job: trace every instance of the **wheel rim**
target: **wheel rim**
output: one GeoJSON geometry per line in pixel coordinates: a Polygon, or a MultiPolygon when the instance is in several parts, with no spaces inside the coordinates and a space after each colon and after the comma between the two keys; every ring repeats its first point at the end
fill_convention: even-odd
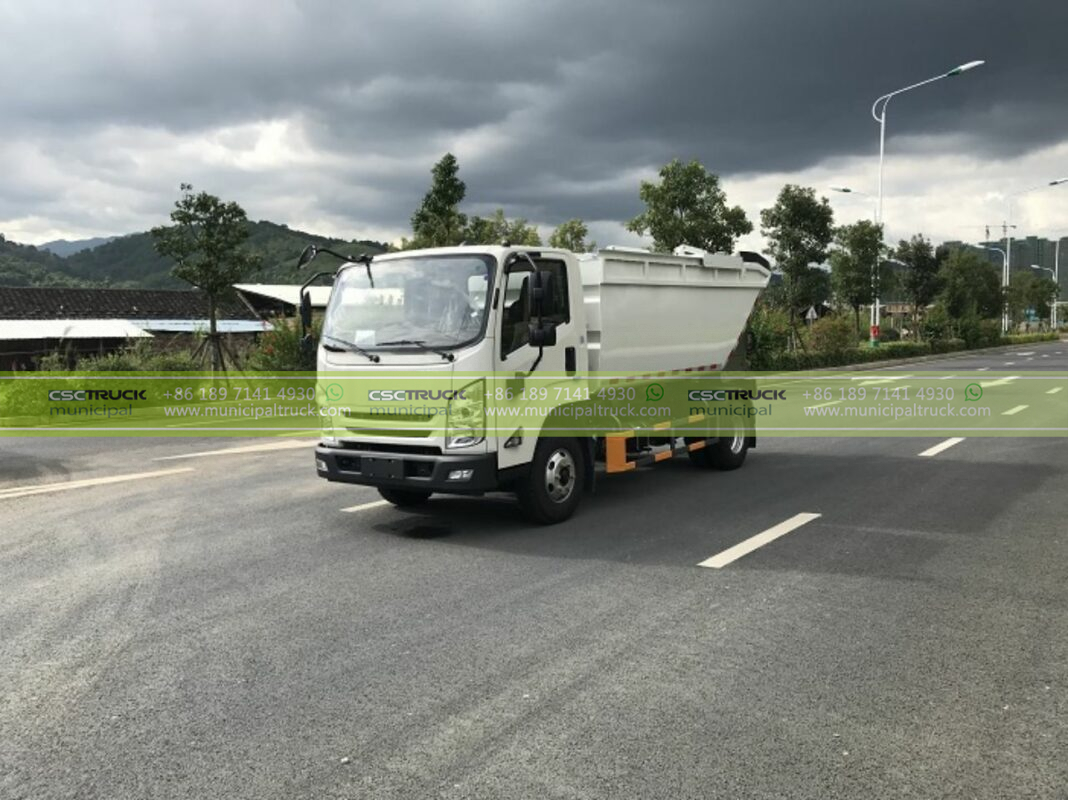
{"type": "Polygon", "coordinates": [[[736,432],[730,442],[729,448],[732,454],[736,455],[741,453],[745,444],[745,438],[743,434],[736,432]]]}
{"type": "Polygon", "coordinates": [[[556,449],[547,459],[545,471],[545,485],[548,498],[555,503],[562,503],[568,500],[574,491],[575,481],[575,462],[570,452],[563,449],[556,449]]]}

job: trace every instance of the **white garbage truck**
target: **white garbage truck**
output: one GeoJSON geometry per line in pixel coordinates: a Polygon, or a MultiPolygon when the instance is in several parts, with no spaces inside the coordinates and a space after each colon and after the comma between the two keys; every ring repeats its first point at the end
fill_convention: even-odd
{"type": "MultiPolygon", "coordinates": [[[[434,493],[477,495],[497,491],[513,492],[529,519],[546,525],[568,519],[601,474],[626,471],[684,453],[698,465],[718,469],[737,469],[755,443],[754,431],[730,420],[701,425],[700,415],[673,421],[630,418],[601,410],[597,422],[573,423],[575,410],[601,400],[645,402],[673,376],[709,376],[724,369],[739,340],[757,296],[770,279],[769,263],[756,253],[714,254],[683,246],[668,254],[633,248],[607,248],[587,255],[551,248],[510,246],[463,246],[395,252],[353,260],[328,250],[344,262],[336,272],[317,274],[306,283],[301,298],[301,321],[309,327],[312,315],[306,289],[321,275],[334,276],[317,346],[317,383],[345,396],[343,416],[326,417],[315,459],[318,475],[327,480],[376,487],[383,498],[403,508],[424,503],[434,493]],[[421,378],[419,390],[399,388],[403,378],[421,378]],[[378,403],[417,398],[417,404],[378,403]],[[397,380],[369,381],[376,376],[398,376],[397,380]]],[[[302,266],[323,251],[309,247],[301,259],[302,266]]],[[[616,402],[611,408],[634,408],[634,403],[616,402]]]]}

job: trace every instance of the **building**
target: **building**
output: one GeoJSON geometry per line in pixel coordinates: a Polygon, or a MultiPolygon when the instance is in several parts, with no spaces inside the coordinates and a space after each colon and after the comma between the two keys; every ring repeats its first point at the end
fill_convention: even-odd
{"type": "MultiPolygon", "coordinates": [[[[238,293],[245,304],[254,310],[261,318],[268,319],[279,316],[289,317],[296,316],[300,301],[300,286],[284,284],[235,284],[234,288],[238,293]]],[[[321,311],[326,307],[332,290],[332,286],[313,286],[308,289],[313,310],[321,311]]]]}
{"type": "MultiPolygon", "coordinates": [[[[78,354],[104,353],[121,348],[133,340],[149,338],[164,339],[169,346],[186,346],[209,328],[207,295],[198,290],[169,290],[38,287],[0,287],[0,370],[32,368],[35,357],[55,352],[78,354]]],[[[217,311],[217,328],[221,333],[235,337],[255,336],[271,326],[239,297],[221,303],[217,311]]]]}

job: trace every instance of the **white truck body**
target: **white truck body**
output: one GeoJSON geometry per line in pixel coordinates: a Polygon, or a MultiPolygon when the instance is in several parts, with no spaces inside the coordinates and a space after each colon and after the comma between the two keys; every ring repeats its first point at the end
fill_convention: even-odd
{"type": "Polygon", "coordinates": [[[595,254],[578,256],[582,277],[590,371],[662,371],[697,367],[722,368],[737,341],[759,292],[766,286],[770,273],[762,265],[744,262],[739,256],[698,252],[669,255],[628,248],[607,248],[595,254]]]}
{"type": "MultiPolygon", "coordinates": [[[[609,374],[722,369],[739,339],[756,298],[771,277],[765,261],[682,248],[672,255],[629,248],[606,248],[597,253],[578,255],[558,249],[504,246],[453,247],[391,253],[374,258],[371,264],[346,264],[337,272],[316,361],[321,383],[333,372],[403,371],[425,377],[452,391],[473,389],[472,375],[479,375],[477,392],[498,398],[525,383],[573,389],[609,380],[609,374]],[[551,328],[553,343],[540,347],[526,343],[538,326],[551,328]],[[538,313],[542,302],[552,302],[552,312],[538,313]],[[547,295],[539,288],[543,282],[556,287],[547,295]]],[[[450,404],[448,412],[431,417],[392,417],[387,423],[373,408],[356,405],[346,419],[328,425],[316,454],[318,473],[328,480],[377,486],[385,497],[401,504],[423,500],[432,492],[473,494],[513,489],[530,515],[544,523],[568,517],[578,500],[569,493],[565,502],[531,511],[531,485],[559,485],[562,475],[580,491],[592,485],[594,463],[614,454],[607,471],[619,471],[622,444],[602,436],[567,436],[529,425],[511,431],[455,432],[453,423],[471,409],[450,404]],[[550,441],[558,458],[545,454],[550,441]]],[[[648,450],[650,440],[629,441],[627,451],[648,450]]],[[[755,444],[753,436],[735,437],[735,449],[755,444]]]]}

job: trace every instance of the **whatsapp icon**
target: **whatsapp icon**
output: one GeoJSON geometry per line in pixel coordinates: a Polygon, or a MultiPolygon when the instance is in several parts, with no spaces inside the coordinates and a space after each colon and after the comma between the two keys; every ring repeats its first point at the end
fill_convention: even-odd
{"type": "Polygon", "coordinates": [[[982,397],[983,391],[980,385],[976,383],[972,383],[965,387],[965,397],[966,401],[977,401],[982,397]]]}

